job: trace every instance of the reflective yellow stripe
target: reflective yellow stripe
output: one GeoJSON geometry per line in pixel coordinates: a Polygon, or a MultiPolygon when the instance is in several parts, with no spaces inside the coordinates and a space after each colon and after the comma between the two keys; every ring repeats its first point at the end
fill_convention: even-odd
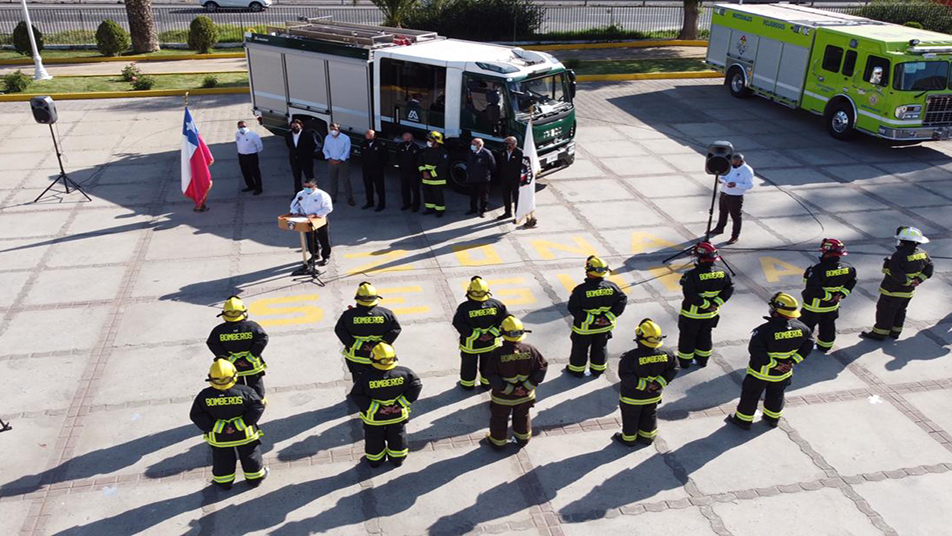
{"type": "Polygon", "coordinates": [[[491,395],[492,402],[502,405],[513,406],[521,404],[535,400],[535,392],[533,391],[526,396],[521,398],[515,399],[507,399],[491,395]]]}
{"type": "Polygon", "coordinates": [[[712,354],[712,350],[695,350],[695,354],[699,357],[710,357],[712,354]]]}
{"type": "Polygon", "coordinates": [[[365,424],[376,426],[380,426],[402,422],[408,419],[410,411],[409,404],[403,396],[389,400],[372,400],[371,404],[366,412],[360,412],[359,416],[365,424]],[[402,408],[400,416],[384,420],[378,420],[376,415],[381,406],[391,406],[399,404],[402,408]]]}
{"type": "Polygon", "coordinates": [[[355,353],[366,343],[383,341],[383,336],[373,335],[371,336],[354,336],[355,342],[348,348],[344,348],[343,353],[346,359],[356,363],[371,365],[373,361],[368,357],[359,356],[355,353]]]}
{"type": "Polygon", "coordinates": [[[826,313],[836,311],[839,307],[839,303],[835,303],[830,306],[821,306],[822,301],[818,298],[814,298],[811,302],[804,302],[803,309],[809,311],[817,313],[826,313]]]}
{"type": "Polygon", "coordinates": [[[464,380],[460,379],[459,384],[465,387],[474,387],[477,381],[473,380],[464,380]]]}
{"type": "Polygon", "coordinates": [[[872,331],[872,332],[879,335],[887,335],[891,332],[889,330],[885,330],[874,327],[873,326],[872,331]]]}
{"type": "Polygon", "coordinates": [[[244,476],[246,480],[253,480],[262,478],[266,475],[266,471],[263,467],[262,469],[256,472],[251,473],[245,472],[244,476]]]}
{"type": "Polygon", "coordinates": [[[620,396],[620,402],[631,405],[647,405],[660,402],[662,397],[659,395],[653,398],[643,399],[639,399],[629,398],[624,396],[620,396]]]}
{"type": "Polygon", "coordinates": [[[638,432],[638,436],[641,437],[649,439],[653,439],[657,436],[658,432],[656,428],[655,430],[648,432],[647,432],[640,430],[638,432]]]}
{"type": "Polygon", "coordinates": [[[637,433],[633,435],[627,435],[623,433],[622,434],[622,440],[627,442],[631,442],[636,441],[638,437],[637,433]]]}
{"type": "Polygon", "coordinates": [[[707,291],[699,293],[699,296],[705,298],[712,298],[717,297],[720,293],[719,289],[715,291],[707,291]]]}
{"type": "Polygon", "coordinates": [[[699,307],[697,305],[693,305],[688,309],[681,308],[680,313],[681,315],[692,319],[708,319],[716,317],[718,314],[718,310],[707,312],[698,312],[699,307]]]}
{"type": "Polygon", "coordinates": [[[679,359],[686,360],[692,360],[694,357],[694,352],[690,353],[677,352],[677,356],[679,359]]]}
{"type": "Polygon", "coordinates": [[[253,355],[248,351],[245,352],[231,353],[228,357],[229,362],[233,364],[239,359],[243,359],[251,365],[252,365],[252,369],[237,372],[237,376],[241,377],[246,376],[255,375],[266,370],[267,367],[260,358],[253,355]]]}
{"type": "Polygon", "coordinates": [[[398,450],[392,450],[388,448],[386,451],[387,455],[391,458],[402,458],[408,456],[408,449],[398,450]]]}
{"type": "Polygon", "coordinates": [[[477,354],[489,352],[503,344],[499,330],[495,327],[489,328],[473,328],[472,333],[460,343],[459,348],[462,352],[472,354],[477,354]],[[479,338],[486,334],[492,334],[495,338],[492,345],[480,348],[474,348],[474,344],[479,338]]]}
{"type": "Polygon", "coordinates": [[[578,373],[584,373],[585,369],[585,366],[576,366],[568,363],[567,367],[570,371],[578,373]]]}
{"type": "MultiPolygon", "coordinates": [[[[760,371],[757,371],[750,367],[747,368],[747,373],[752,376],[758,379],[771,382],[777,382],[782,381],[792,376],[793,371],[791,370],[779,376],[771,375],[765,373],[760,371]]],[[[767,368],[766,366],[761,369],[767,368]]]]}
{"type": "Polygon", "coordinates": [[[905,298],[912,298],[915,291],[905,292],[898,292],[888,291],[883,288],[879,289],[880,294],[892,297],[905,298]]]}
{"type": "Polygon", "coordinates": [[[598,372],[603,372],[608,369],[607,368],[607,364],[600,364],[590,363],[589,367],[590,365],[591,370],[598,372]]]}
{"type": "Polygon", "coordinates": [[[506,445],[508,442],[508,438],[501,440],[495,439],[490,435],[485,436],[494,444],[501,447],[506,445]]]}
{"type": "Polygon", "coordinates": [[[213,475],[213,481],[217,483],[229,483],[235,481],[236,473],[229,474],[231,475],[217,476],[213,475]]]}
{"type": "Polygon", "coordinates": [[[763,414],[769,417],[776,419],[780,419],[781,417],[782,412],[774,412],[765,408],[763,408],[763,414]]]}
{"type": "MultiPolygon", "coordinates": [[[[427,185],[436,186],[445,185],[447,180],[443,179],[434,180],[426,179],[421,179],[422,184],[427,185]]],[[[436,172],[431,172],[431,176],[436,176],[436,172]]]]}
{"type": "Polygon", "coordinates": [[[386,449],[377,454],[375,454],[365,453],[365,456],[368,460],[373,461],[378,461],[383,459],[387,452],[386,449]]]}
{"type": "Polygon", "coordinates": [[[753,415],[749,415],[743,414],[736,410],[734,416],[738,419],[742,421],[749,422],[753,422],[754,418],[754,416],[753,415]]]}
{"type": "Polygon", "coordinates": [[[532,434],[531,429],[528,433],[524,434],[519,433],[514,430],[513,431],[513,435],[517,438],[521,440],[526,441],[530,440],[532,436],[532,434]]]}
{"type": "Polygon", "coordinates": [[[828,349],[833,347],[834,342],[832,341],[823,341],[817,338],[816,345],[819,347],[828,349]]]}
{"type": "Polygon", "coordinates": [[[513,384],[520,383],[526,381],[529,377],[529,375],[517,375],[512,377],[503,377],[503,380],[508,383],[513,384]]]}
{"type": "Polygon", "coordinates": [[[576,333],[585,335],[603,333],[612,331],[615,327],[617,323],[617,319],[615,315],[609,311],[611,308],[606,306],[594,309],[583,310],[587,313],[586,319],[582,322],[581,326],[572,325],[572,331],[576,333]],[[593,328],[591,326],[595,321],[598,316],[605,316],[609,321],[609,325],[593,328]]]}

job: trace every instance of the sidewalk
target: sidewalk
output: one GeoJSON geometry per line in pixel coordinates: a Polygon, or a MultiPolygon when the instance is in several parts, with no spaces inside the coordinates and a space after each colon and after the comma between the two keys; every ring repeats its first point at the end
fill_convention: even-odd
{"type": "MultiPolygon", "coordinates": [[[[244,58],[215,59],[137,62],[137,66],[146,74],[193,73],[207,73],[246,70],[247,66],[244,58]]],[[[107,63],[86,63],[45,65],[47,71],[54,76],[103,75],[118,75],[128,63],[120,62],[109,62],[107,63]]],[[[19,66],[6,66],[0,67],[0,76],[13,72],[18,69],[24,72],[33,72],[33,65],[21,65],[19,66]]]]}
{"type": "Polygon", "coordinates": [[[578,59],[582,61],[615,60],[642,60],[704,58],[706,54],[706,48],[702,47],[674,46],[666,46],[664,47],[630,48],[612,48],[590,49],[560,50],[549,52],[562,61],[569,59],[578,59]]]}

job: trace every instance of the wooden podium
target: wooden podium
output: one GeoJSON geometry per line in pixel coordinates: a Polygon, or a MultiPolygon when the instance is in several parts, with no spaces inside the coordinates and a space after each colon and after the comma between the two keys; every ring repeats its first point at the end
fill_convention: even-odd
{"type": "Polygon", "coordinates": [[[303,266],[291,274],[297,276],[307,276],[321,286],[324,286],[318,277],[322,274],[316,268],[309,263],[308,251],[305,233],[314,231],[326,225],[326,219],[322,217],[314,217],[299,215],[288,213],[278,217],[278,227],[284,230],[299,232],[300,242],[302,252],[303,266]]]}

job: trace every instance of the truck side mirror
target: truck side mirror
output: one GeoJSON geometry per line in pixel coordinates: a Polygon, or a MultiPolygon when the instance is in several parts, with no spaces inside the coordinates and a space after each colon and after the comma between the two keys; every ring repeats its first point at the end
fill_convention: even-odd
{"type": "Polygon", "coordinates": [[[570,97],[574,100],[576,95],[577,87],[577,79],[576,74],[573,69],[567,71],[570,83],[569,88],[570,97]]]}
{"type": "Polygon", "coordinates": [[[876,85],[880,85],[882,81],[883,73],[883,67],[874,67],[870,76],[869,83],[876,85]]]}

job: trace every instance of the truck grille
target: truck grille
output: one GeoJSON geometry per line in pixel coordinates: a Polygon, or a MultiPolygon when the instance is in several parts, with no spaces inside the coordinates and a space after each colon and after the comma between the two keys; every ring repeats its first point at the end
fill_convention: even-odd
{"type": "Polygon", "coordinates": [[[923,124],[925,126],[931,126],[948,125],[952,124],[952,95],[929,95],[927,99],[923,124]]]}

